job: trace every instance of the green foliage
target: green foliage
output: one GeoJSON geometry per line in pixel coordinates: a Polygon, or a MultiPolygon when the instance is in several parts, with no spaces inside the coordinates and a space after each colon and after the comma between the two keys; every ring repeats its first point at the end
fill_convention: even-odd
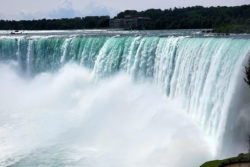
{"type": "Polygon", "coordinates": [[[216,27],[213,31],[213,32],[218,33],[250,33],[250,25],[224,25],[226,26],[222,26],[216,27]]]}
{"type": "Polygon", "coordinates": [[[219,167],[229,164],[240,162],[250,162],[250,156],[249,152],[248,154],[244,154],[242,153],[240,154],[236,157],[230,158],[223,160],[216,160],[207,162],[200,166],[201,167],[219,167]]]}
{"type": "Polygon", "coordinates": [[[215,161],[211,161],[207,162],[200,166],[201,167],[219,167],[219,166],[222,162],[224,160],[213,160],[215,161]]]}
{"type": "MultiPolygon", "coordinates": [[[[248,67],[245,67],[245,70],[246,76],[244,80],[246,81],[246,84],[247,82],[250,87],[250,58],[248,62],[248,67]]],[[[250,146],[249,145],[249,147],[250,147],[250,146]]],[[[250,149],[249,148],[249,150],[250,150],[250,149]]]]}
{"type": "Polygon", "coordinates": [[[109,22],[110,18],[109,16],[90,16],[83,18],[79,17],[73,18],[52,19],[32,20],[11,21],[5,20],[0,20],[0,29],[3,30],[50,30],[71,29],[80,29],[101,28],[105,28],[109,26],[109,22]]]}
{"type": "MultiPolygon", "coordinates": [[[[145,26],[145,29],[149,30],[162,29],[203,29],[201,28],[211,29],[209,28],[215,29],[215,32],[221,32],[226,33],[233,32],[238,33],[245,32],[249,33],[250,29],[250,5],[242,5],[244,6],[228,7],[212,7],[206,8],[201,6],[197,6],[184,8],[178,8],[162,10],[160,9],[149,9],[144,11],[128,10],[119,13],[115,18],[123,18],[127,16],[146,17],[152,18],[145,26]]],[[[45,30],[72,29],[81,29],[104,28],[108,28],[109,26],[110,16],[89,16],[85,17],[54,19],[30,20],[13,21],[5,20],[0,20],[0,29],[3,30],[45,30]]]]}
{"type": "Polygon", "coordinates": [[[223,166],[229,164],[231,164],[239,162],[250,162],[250,154],[248,153],[249,154],[244,154],[242,153],[240,154],[236,157],[231,158],[223,160],[221,164],[219,165],[223,166]]]}
{"type": "Polygon", "coordinates": [[[133,10],[127,10],[118,14],[116,18],[124,18],[126,15],[144,17],[148,17],[152,20],[146,25],[146,29],[186,29],[209,28],[217,28],[216,32],[217,31],[225,32],[225,31],[229,32],[233,31],[234,32],[249,32],[250,22],[250,5],[242,5],[244,6],[228,7],[212,7],[206,8],[201,6],[197,6],[184,8],[177,8],[164,10],[158,9],[150,9],[143,11],[138,12],[133,10]],[[230,27],[231,26],[223,27],[226,25],[235,25],[230,27]]]}

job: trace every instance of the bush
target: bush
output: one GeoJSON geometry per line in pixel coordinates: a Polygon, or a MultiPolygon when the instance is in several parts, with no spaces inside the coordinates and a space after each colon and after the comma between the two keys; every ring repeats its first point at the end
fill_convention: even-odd
{"type": "Polygon", "coordinates": [[[218,33],[250,33],[250,25],[223,25],[225,26],[220,26],[215,28],[213,31],[213,32],[218,33]]]}

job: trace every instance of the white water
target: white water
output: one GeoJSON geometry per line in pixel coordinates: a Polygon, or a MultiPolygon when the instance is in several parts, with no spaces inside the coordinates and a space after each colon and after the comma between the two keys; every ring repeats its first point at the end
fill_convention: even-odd
{"type": "Polygon", "coordinates": [[[12,63],[8,65],[0,64],[0,76],[1,80],[0,95],[0,166],[14,165],[15,167],[42,166],[82,166],[107,167],[116,166],[123,167],[167,166],[184,167],[198,166],[206,160],[211,159],[215,153],[214,146],[204,133],[188,117],[185,112],[176,101],[166,99],[164,95],[149,83],[135,83],[125,74],[117,74],[114,78],[104,80],[100,82],[94,80],[91,73],[78,65],[68,64],[56,73],[43,73],[30,80],[23,79],[15,73],[16,65],[12,63]]]}
{"type": "Polygon", "coordinates": [[[122,33],[115,37],[110,37],[109,32],[102,33],[71,35],[67,33],[53,36],[48,34],[20,36],[12,36],[0,37],[0,166],[50,166],[124,166],[128,167],[153,166],[193,167],[201,165],[204,161],[215,158],[221,153],[225,156],[232,156],[245,150],[246,137],[249,132],[249,99],[250,94],[248,86],[243,81],[244,75],[243,70],[249,56],[250,46],[250,41],[247,37],[237,36],[227,38],[194,36],[188,37],[184,35],[160,37],[165,32],[144,32],[122,33]]]}

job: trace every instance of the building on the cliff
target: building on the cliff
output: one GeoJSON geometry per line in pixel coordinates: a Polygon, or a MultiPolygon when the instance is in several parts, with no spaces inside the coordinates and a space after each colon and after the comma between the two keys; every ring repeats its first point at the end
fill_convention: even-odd
{"type": "Polygon", "coordinates": [[[140,30],[145,29],[145,25],[151,21],[151,19],[147,17],[136,17],[130,16],[126,16],[123,18],[115,19],[111,19],[109,23],[109,27],[115,29],[124,29],[129,30],[138,29],[140,30]]]}

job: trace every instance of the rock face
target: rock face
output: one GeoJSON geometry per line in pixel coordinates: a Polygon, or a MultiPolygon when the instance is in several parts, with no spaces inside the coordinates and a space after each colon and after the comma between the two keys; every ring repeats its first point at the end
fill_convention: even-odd
{"type": "Polygon", "coordinates": [[[239,163],[231,164],[223,166],[220,167],[250,167],[250,162],[246,162],[244,163],[239,163]]]}

